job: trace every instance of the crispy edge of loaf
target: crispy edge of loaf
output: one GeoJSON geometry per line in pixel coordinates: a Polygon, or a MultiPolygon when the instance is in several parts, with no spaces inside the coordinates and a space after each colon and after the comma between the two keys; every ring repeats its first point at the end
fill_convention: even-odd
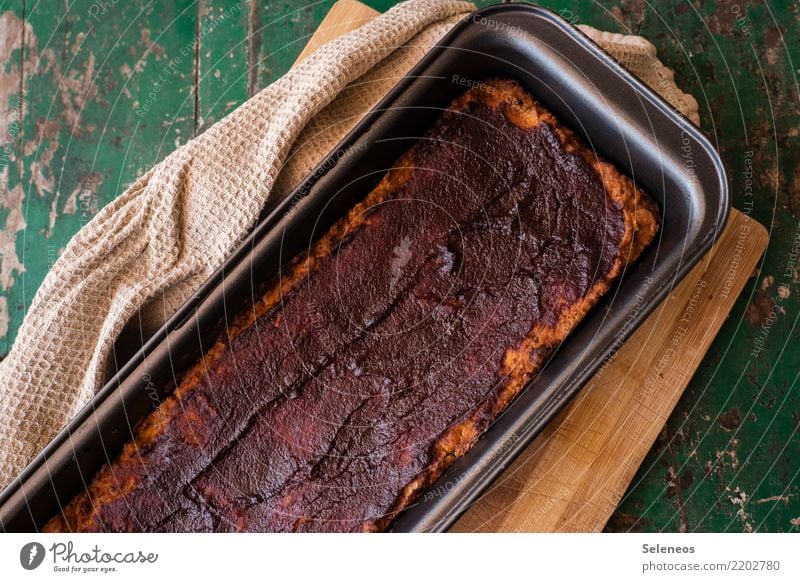
{"type": "Polygon", "coordinates": [[[280,278],[253,306],[238,314],[209,350],[185,373],[175,390],[163,401],[159,407],[148,415],[134,431],[134,440],[126,443],[116,461],[111,465],[106,464],[99,471],[86,490],[78,494],[42,528],[44,532],[94,531],[103,527],[97,518],[100,506],[121,499],[137,488],[141,482],[138,478],[130,477],[122,481],[115,475],[114,468],[124,464],[143,464],[139,449],[151,447],[175,416],[181,414],[180,402],[183,397],[195,389],[226,347],[258,319],[280,303],[282,297],[290,293],[315,271],[318,265],[347,234],[368,223],[368,209],[385,199],[406,181],[411,172],[412,151],[408,151],[389,171],[364,200],[356,205],[312,246],[306,258],[291,260],[287,267],[288,274],[280,278]]]}
{"type": "MultiPolygon", "coordinates": [[[[415,500],[423,490],[433,483],[452,462],[467,451],[488,426],[513,400],[541,367],[545,358],[536,350],[556,348],[606,291],[628,263],[635,260],[654,238],[659,228],[658,208],[631,180],[588,148],[516,82],[502,79],[491,79],[466,91],[449,106],[449,111],[464,112],[474,103],[481,103],[492,108],[502,108],[506,120],[520,128],[530,129],[544,122],[550,125],[567,152],[577,154],[598,173],[609,198],[623,213],[625,230],[615,262],[607,274],[594,284],[583,300],[567,307],[554,326],[535,326],[519,347],[507,350],[503,359],[502,371],[507,381],[488,399],[470,413],[465,420],[446,429],[432,446],[432,463],[414,479],[403,487],[388,514],[361,526],[364,531],[384,530],[398,514],[415,500]]],[[[57,515],[47,523],[43,531],[87,531],[103,529],[98,517],[99,507],[125,497],[140,485],[140,480],[132,475],[120,483],[112,468],[124,464],[143,464],[138,449],[150,447],[180,409],[180,399],[194,389],[230,342],[275,306],[313,272],[344,236],[369,222],[369,208],[387,198],[405,183],[413,171],[415,147],[411,147],[394,165],[364,200],[356,205],[312,246],[307,257],[289,262],[288,275],[282,277],[250,308],[238,315],[216,343],[188,370],[173,393],[154,411],[148,415],[134,432],[134,440],[126,444],[115,462],[102,468],[87,489],[79,494],[57,515]]]]}

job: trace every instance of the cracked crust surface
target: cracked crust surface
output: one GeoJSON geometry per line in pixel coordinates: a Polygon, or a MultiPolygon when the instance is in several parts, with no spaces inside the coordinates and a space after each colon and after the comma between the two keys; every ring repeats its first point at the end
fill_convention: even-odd
{"type": "Polygon", "coordinates": [[[324,235],[251,308],[239,315],[226,333],[184,377],[172,395],[137,427],[134,441],[46,526],[47,531],[382,531],[455,459],[466,452],[536,373],[559,344],[657,234],[660,218],[653,202],[613,166],[599,158],[514,81],[492,79],[469,90],[453,102],[434,128],[395,163],[375,189],[324,235]]]}

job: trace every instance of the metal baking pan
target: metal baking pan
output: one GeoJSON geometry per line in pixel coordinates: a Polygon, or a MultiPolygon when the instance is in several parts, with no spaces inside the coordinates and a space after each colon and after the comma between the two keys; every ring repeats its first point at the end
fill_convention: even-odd
{"type": "Polygon", "coordinates": [[[420,500],[396,519],[392,531],[441,531],[447,529],[581,387],[692,266],[708,251],[725,222],[729,208],[727,180],[720,158],[700,131],[573,27],[553,13],[530,5],[510,4],[483,9],[465,18],[350,132],[342,142],[278,208],[265,217],[221,269],[136,354],[0,496],[0,526],[7,531],[36,531],[91,480],[102,465],[113,460],[132,435],[132,429],[172,388],[176,380],[218,336],[232,316],[249,306],[286,261],[304,249],[376,185],[386,170],[433,125],[445,106],[470,84],[490,77],[515,78],[589,145],[636,181],[658,203],[664,220],[659,237],[567,339],[534,380],[467,454],[455,462],[420,500]]]}

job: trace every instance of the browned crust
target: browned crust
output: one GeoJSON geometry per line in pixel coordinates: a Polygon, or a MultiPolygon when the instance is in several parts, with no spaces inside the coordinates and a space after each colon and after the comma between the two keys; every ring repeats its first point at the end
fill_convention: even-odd
{"type": "MultiPolygon", "coordinates": [[[[315,270],[320,260],[327,256],[343,237],[366,223],[368,214],[366,210],[385,199],[406,181],[411,170],[412,151],[409,151],[401,158],[376,187],[364,200],[356,205],[311,247],[309,254],[303,259],[297,258],[289,263],[287,275],[283,276],[249,309],[239,314],[215,344],[188,370],[175,390],[158,408],[146,417],[135,431],[133,440],[125,445],[113,467],[133,466],[142,462],[138,450],[153,443],[175,416],[182,414],[180,407],[181,399],[194,390],[225,347],[259,318],[279,303],[284,296],[290,293],[315,270]]],[[[49,532],[89,531],[97,527],[96,515],[101,506],[125,497],[139,485],[134,469],[126,479],[120,480],[118,471],[112,471],[111,466],[104,465],[86,491],[80,493],[57,515],[46,524],[42,531],[49,532]]]]}
{"type": "Polygon", "coordinates": [[[366,524],[364,530],[372,531],[385,529],[399,512],[406,508],[458,458],[466,452],[494,419],[508,406],[537,372],[546,359],[539,350],[556,348],[610,287],[627,263],[634,261],[654,239],[659,227],[658,208],[630,179],[590,150],[570,130],[559,124],[555,117],[538,103],[517,82],[499,79],[487,81],[466,92],[450,106],[451,110],[462,112],[467,110],[471,103],[479,102],[494,108],[502,107],[507,121],[521,128],[531,128],[541,123],[548,123],[554,130],[566,151],[578,153],[600,176],[608,196],[624,212],[625,230],[617,257],[610,271],[594,284],[584,299],[566,309],[554,326],[536,326],[517,349],[507,350],[504,357],[503,371],[508,381],[494,395],[471,413],[467,419],[450,427],[433,445],[434,462],[422,473],[404,487],[392,510],[387,516],[373,524],[366,524]]]}
{"type": "MultiPolygon", "coordinates": [[[[515,82],[507,80],[489,80],[469,90],[451,104],[450,111],[465,112],[472,103],[482,103],[493,108],[502,108],[507,121],[521,128],[531,128],[543,122],[550,125],[567,151],[577,153],[599,174],[610,200],[624,213],[625,230],[616,260],[608,273],[594,284],[584,299],[568,307],[554,325],[534,327],[520,346],[505,353],[503,367],[506,383],[462,422],[452,426],[439,437],[432,447],[433,461],[428,468],[403,488],[391,512],[381,519],[363,526],[366,531],[385,529],[397,513],[406,507],[457,458],[465,453],[494,419],[506,408],[544,363],[546,351],[556,347],[608,289],[627,263],[634,261],[654,238],[659,228],[658,212],[653,202],[613,166],[596,155],[515,82]]],[[[403,185],[413,170],[414,147],[401,157],[373,191],[313,245],[308,255],[290,262],[288,272],[251,309],[237,316],[228,330],[185,375],[173,394],[135,430],[135,440],[125,445],[114,467],[104,466],[89,487],[69,503],[60,514],[51,519],[42,530],[47,532],[92,530],[98,528],[97,513],[101,506],[124,497],[139,485],[136,468],[141,462],[138,449],[152,444],[174,417],[180,414],[180,400],[195,388],[226,346],[308,277],[344,236],[368,222],[367,209],[385,199],[403,185]],[[120,471],[121,466],[131,470],[120,471]]]]}

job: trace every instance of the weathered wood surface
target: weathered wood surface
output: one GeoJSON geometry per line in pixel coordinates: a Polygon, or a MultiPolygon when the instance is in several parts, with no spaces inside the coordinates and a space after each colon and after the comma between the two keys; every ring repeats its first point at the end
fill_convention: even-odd
{"type": "MultiPolygon", "coordinates": [[[[540,3],[571,19],[603,29],[642,34],[652,41],[682,87],[699,97],[704,129],[720,148],[730,173],[734,203],[770,229],[770,246],[633,481],[607,529],[730,531],[797,529],[800,522],[800,389],[797,385],[800,353],[797,349],[798,292],[797,247],[800,242],[800,109],[796,76],[800,23],[796,4],[752,2],[706,3],[671,0],[654,5],[640,0],[615,0],[610,2],[547,0],[540,3]]],[[[7,352],[38,285],[66,242],[92,215],[149,166],[288,69],[333,2],[309,4],[257,0],[152,2],[141,0],[123,2],[14,0],[0,4],[0,343],[0,354],[7,352]]],[[[375,9],[387,10],[392,0],[368,1],[375,9]]]]}

